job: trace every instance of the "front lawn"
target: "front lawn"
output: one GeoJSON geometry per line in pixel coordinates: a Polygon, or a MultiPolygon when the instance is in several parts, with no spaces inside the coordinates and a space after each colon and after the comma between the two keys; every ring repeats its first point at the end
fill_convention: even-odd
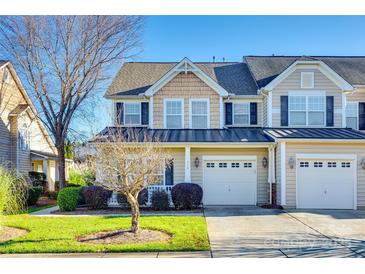
{"type": "Polygon", "coordinates": [[[110,245],[83,243],[76,241],[75,237],[101,231],[124,229],[128,228],[130,224],[130,217],[39,217],[24,214],[24,215],[5,216],[4,225],[28,230],[30,232],[23,236],[4,243],[0,243],[0,253],[61,253],[84,252],[131,252],[154,251],[197,251],[210,250],[207,233],[206,225],[204,217],[180,216],[145,216],[141,217],[141,228],[164,231],[173,235],[172,240],[168,242],[152,243],[124,244],[110,244],[110,245]]]}
{"type": "Polygon", "coordinates": [[[31,213],[35,212],[49,208],[56,206],[53,204],[48,204],[50,205],[45,205],[30,207],[27,209],[27,213],[31,213]]]}

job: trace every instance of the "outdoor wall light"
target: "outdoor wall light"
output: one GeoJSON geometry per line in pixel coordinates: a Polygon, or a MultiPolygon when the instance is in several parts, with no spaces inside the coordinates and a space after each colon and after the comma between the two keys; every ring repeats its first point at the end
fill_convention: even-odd
{"type": "Polygon", "coordinates": [[[197,169],[199,166],[200,160],[199,162],[199,157],[196,157],[194,161],[194,164],[197,169]]]}
{"type": "Polygon", "coordinates": [[[363,158],[360,163],[360,164],[363,170],[364,168],[365,170],[365,158],[363,158]]]}
{"type": "Polygon", "coordinates": [[[263,167],[266,168],[268,164],[268,161],[266,157],[263,157],[262,162],[263,167]]]}
{"type": "Polygon", "coordinates": [[[292,158],[289,158],[288,162],[290,169],[293,169],[295,164],[295,162],[294,158],[290,157],[292,158]]]}

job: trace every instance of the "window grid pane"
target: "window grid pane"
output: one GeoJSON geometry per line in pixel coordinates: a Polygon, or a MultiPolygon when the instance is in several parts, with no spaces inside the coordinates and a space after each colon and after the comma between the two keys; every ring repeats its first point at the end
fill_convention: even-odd
{"type": "Polygon", "coordinates": [[[191,109],[192,115],[191,119],[192,119],[191,123],[192,128],[208,128],[208,105],[207,101],[192,101],[191,103],[192,111],[191,109]]]}
{"type": "Polygon", "coordinates": [[[175,101],[171,100],[173,101],[166,101],[166,127],[169,128],[182,128],[182,102],[177,100],[175,101]]]}
{"type": "Polygon", "coordinates": [[[139,103],[125,103],[124,118],[124,124],[129,125],[136,124],[140,124],[141,106],[141,104],[139,103]]]}
{"type": "Polygon", "coordinates": [[[233,105],[234,109],[234,124],[244,125],[248,125],[249,123],[249,104],[247,103],[244,103],[240,104],[235,104],[233,105]]]}

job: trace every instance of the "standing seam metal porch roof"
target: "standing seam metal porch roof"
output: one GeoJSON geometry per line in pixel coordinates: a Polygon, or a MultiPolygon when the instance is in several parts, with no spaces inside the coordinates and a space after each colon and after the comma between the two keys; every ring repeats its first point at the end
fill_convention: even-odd
{"type": "Polygon", "coordinates": [[[94,139],[94,141],[102,140],[105,137],[116,135],[123,135],[121,137],[126,140],[132,135],[136,137],[140,143],[145,140],[145,136],[148,136],[149,140],[162,142],[175,143],[196,143],[202,142],[233,143],[262,142],[272,142],[275,140],[263,132],[263,128],[238,128],[216,129],[149,129],[141,127],[107,127],[98,134],[94,139]]]}

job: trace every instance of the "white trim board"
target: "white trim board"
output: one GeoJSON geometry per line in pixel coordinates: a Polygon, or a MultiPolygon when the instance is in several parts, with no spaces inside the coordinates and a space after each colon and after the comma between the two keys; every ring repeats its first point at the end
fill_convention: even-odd
{"type": "Polygon", "coordinates": [[[354,154],[296,154],[296,159],[330,159],[349,160],[353,160],[357,159],[357,156],[354,154]]]}
{"type": "Polygon", "coordinates": [[[191,72],[193,73],[221,96],[228,96],[229,93],[221,86],[199,68],[191,61],[185,57],[175,66],[149,88],[147,90],[145,93],[146,96],[152,96],[165,85],[177,75],[182,72],[191,72]]]}

